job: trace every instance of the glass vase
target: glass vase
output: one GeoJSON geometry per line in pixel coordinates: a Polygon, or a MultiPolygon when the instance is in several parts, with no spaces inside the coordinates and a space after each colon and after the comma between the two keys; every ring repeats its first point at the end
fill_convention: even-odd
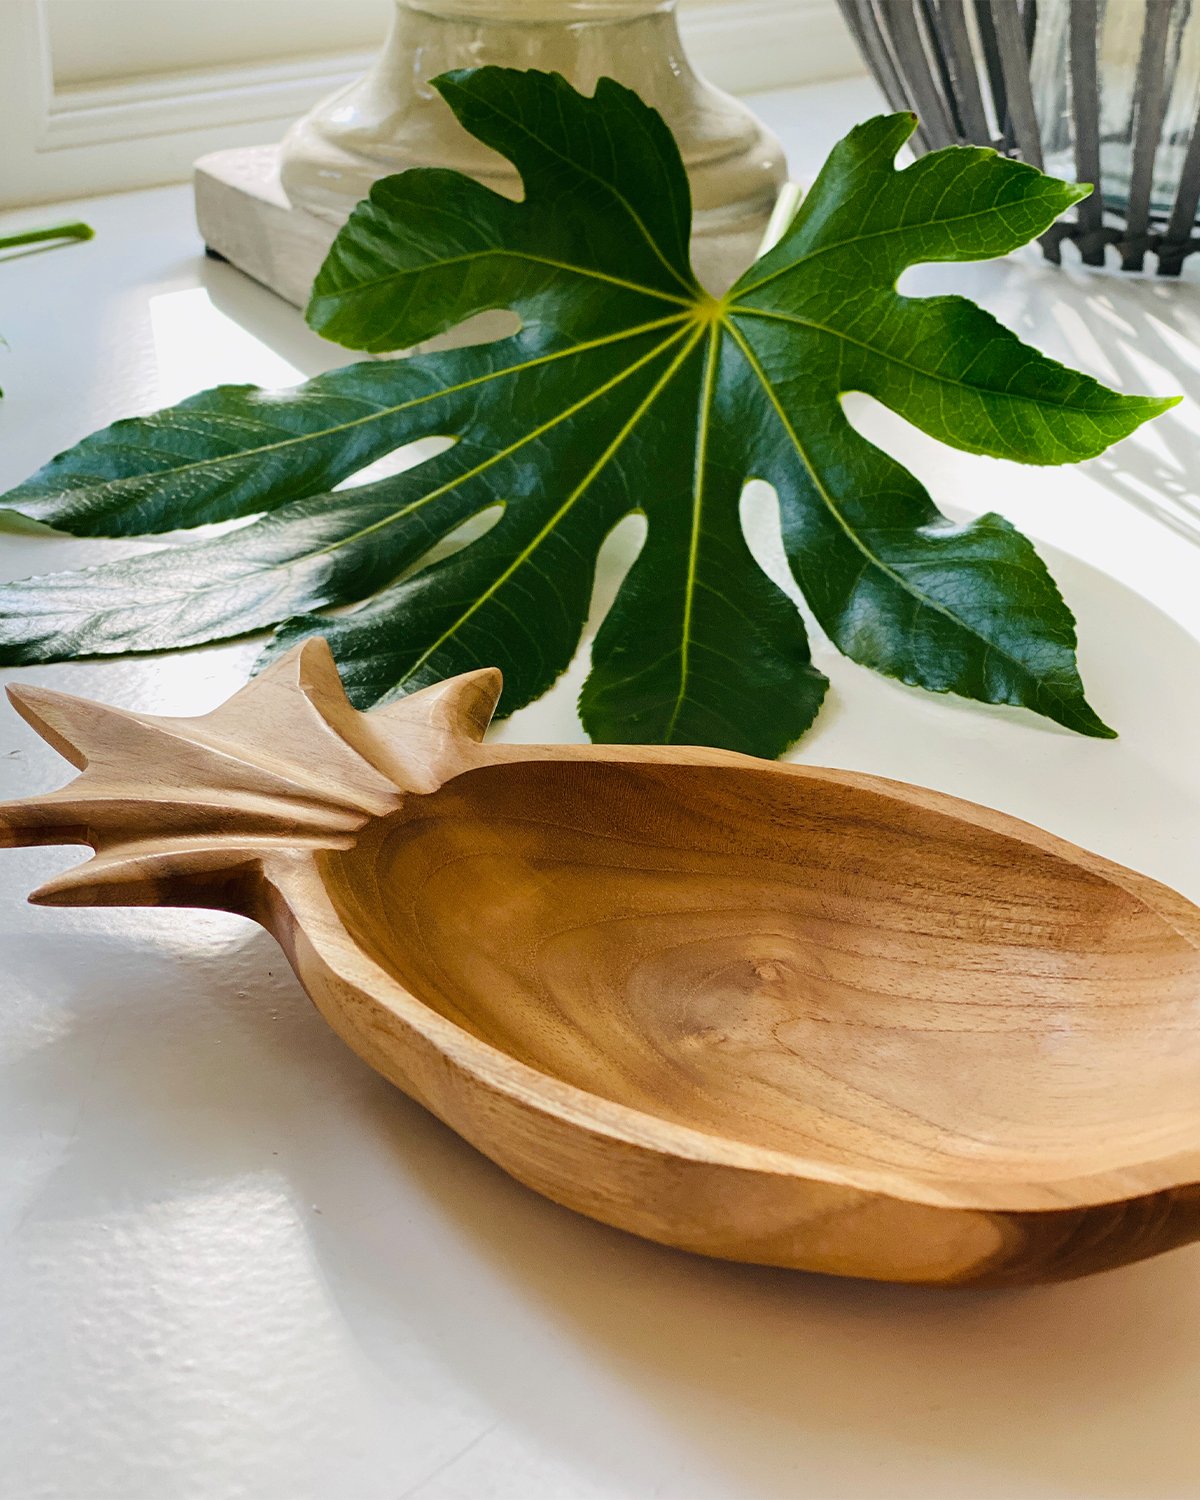
{"type": "MultiPolygon", "coordinates": [[[[1168,214],[1174,203],[1200,101],[1200,14],[1189,0],[1111,0],[1096,7],[1096,66],[1099,95],[1100,186],[1106,205],[1123,212],[1128,205],[1133,177],[1136,129],[1140,112],[1151,106],[1160,112],[1150,185],[1150,207],[1155,213],[1168,214]],[[1160,100],[1149,100],[1137,88],[1140,60],[1147,47],[1161,51],[1161,68],[1155,73],[1160,100]]],[[[1075,173],[1068,29],[1070,0],[1041,0],[1031,69],[1034,100],[1042,130],[1046,170],[1070,179],[1075,173]]]]}

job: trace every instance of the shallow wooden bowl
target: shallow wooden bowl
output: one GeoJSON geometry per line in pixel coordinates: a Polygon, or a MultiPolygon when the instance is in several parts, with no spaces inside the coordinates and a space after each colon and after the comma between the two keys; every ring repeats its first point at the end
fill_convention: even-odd
{"type": "Polygon", "coordinates": [[[324,641],[307,642],[206,719],[150,719],[32,688],[9,690],[20,713],[84,773],[62,792],[0,807],[0,843],[89,842],[98,854],[34,894],[43,903],[204,905],[248,914],[273,931],[323,1016],[363,1058],[514,1176],[559,1203],[656,1241],[730,1259],[900,1281],[1007,1283],[1071,1277],[1148,1256],[1200,1236],[1200,910],[1172,891],[1011,818],[936,793],[870,777],[689,748],[483,745],[501,681],[494,671],[462,676],[365,715],[349,707],[324,641]]]}

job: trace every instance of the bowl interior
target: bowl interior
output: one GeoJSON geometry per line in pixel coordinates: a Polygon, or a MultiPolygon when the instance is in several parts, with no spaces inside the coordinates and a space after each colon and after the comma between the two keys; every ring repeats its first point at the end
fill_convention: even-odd
{"type": "Polygon", "coordinates": [[[1200,952],[1136,894],[1058,854],[889,794],[765,769],[545,760],[499,764],[465,774],[371,826],[353,849],[324,855],[324,879],[342,919],[364,950],[421,1001],[533,1067],[602,1097],[714,1134],[839,1165],[888,1166],[935,1178],[1035,1182],[1106,1172],[1200,1146],[1200,952]]]}

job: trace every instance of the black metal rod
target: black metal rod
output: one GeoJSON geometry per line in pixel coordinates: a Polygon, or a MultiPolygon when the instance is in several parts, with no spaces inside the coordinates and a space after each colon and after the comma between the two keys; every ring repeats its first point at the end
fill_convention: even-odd
{"type": "Polygon", "coordinates": [[[1029,71],[1029,60],[1022,15],[1015,0],[991,0],[990,7],[1007,95],[1008,113],[1017,147],[1026,162],[1040,169],[1043,164],[1040,135],[1033,102],[1029,71]]]}
{"type": "MultiPolygon", "coordinates": [[[[901,79],[870,0],[839,0],[839,6],[865,59],[891,108],[897,112],[913,108],[911,98],[901,79]]],[[[930,149],[923,125],[919,124],[915,134],[915,144],[922,149],[930,149]]]]}
{"type": "Polygon", "coordinates": [[[1158,250],[1159,272],[1165,275],[1178,275],[1185,257],[1193,247],[1192,237],[1200,201],[1200,113],[1198,113],[1184,157],[1178,186],[1171,214],[1158,250]]]}
{"type": "Polygon", "coordinates": [[[1032,57],[1037,27],[1037,0],[1022,0],[1022,22],[1027,56],[1032,57]]]}
{"type": "Polygon", "coordinates": [[[1126,234],[1121,242],[1123,270],[1141,270],[1144,264],[1153,182],[1154,163],[1166,107],[1166,83],[1164,66],[1171,14],[1171,0],[1146,0],[1144,26],[1133,97],[1135,109],[1129,196],[1126,214],[1126,234]]]}
{"type": "Polygon", "coordinates": [[[918,22],[926,52],[931,60],[932,68],[949,120],[950,127],[955,140],[961,142],[968,138],[960,112],[957,93],[949,65],[945,43],[934,6],[934,0],[917,0],[918,22]]]}
{"type": "Polygon", "coordinates": [[[933,79],[922,43],[915,13],[910,0],[884,0],[877,10],[887,34],[893,55],[932,148],[936,149],[953,143],[956,137],[933,79]]]}
{"type": "MultiPolygon", "coordinates": [[[[1104,172],[1113,180],[1115,164],[1106,154],[1124,147],[1102,135],[1100,41],[1107,6],[1133,5],[1134,0],[1056,0],[1065,10],[1065,37],[1056,25],[1050,40],[1057,55],[1047,61],[1068,71],[1072,146],[1076,178],[1094,188],[1071,217],[1058,220],[1040,239],[1047,258],[1058,261],[1063,239],[1074,239],[1086,264],[1104,265],[1108,243],[1118,245],[1124,270],[1142,270],[1147,250],[1157,254],[1159,275],[1178,275],[1185,258],[1200,250],[1200,109],[1192,123],[1169,212],[1154,203],[1154,172],[1182,50],[1200,19],[1191,13],[1196,0],[1140,0],[1141,34],[1132,88],[1127,202],[1104,201],[1104,172]],[[1057,51],[1065,40],[1065,58],[1057,51]]],[[[916,108],[921,120],[912,145],[918,153],[956,140],[990,145],[1042,168],[1045,154],[1032,89],[1030,63],[1043,0],[837,0],[864,57],[894,109],[916,108]]],[[[1170,144],[1174,155],[1182,145],[1183,131],[1173,129],[1170,144]]],[[[1055,126],[1055,151],[1062,144],[1056,121],[1055,126]]]]}
{"type": "Polygon", "coordinates": [[[993,144],[993,135],[988,122],[962,0],[939,0],[938,20],[946,48],[946,56],[956,96],[965,138],[976,145],[987,146],[993,144]]]}
{"type": "Polygon", "coordinates": [[[974,0],[974,5],[977,28],[992,100],[997,133],[1001,139],[997,148],[1006,151],[1011,148],[1010,130],[1008,120],[1007,94],[995,28],[990,7],[989,0],[974,0]]]}
{"type": "Polygon", "coordinates": [[[864,27],[856,0],[837,0],[839,10],[864,60],[870,67],[874,67],[868,35],[869,27],[864,27]]]}
{"type": "Polygon", "coordinates": [[[1102,266],[1105,260],[1105,238],[1103,232],[1103,202],[1101,194],[1101,157],[1097,55],[1098,25],[1098,0],[1071,0],[1068,30],[1068,40],[1076,180],[1093,184],[1093,192],[1076,208],[1078,231],[1075,236],[1085,265],[1102,266]]]}

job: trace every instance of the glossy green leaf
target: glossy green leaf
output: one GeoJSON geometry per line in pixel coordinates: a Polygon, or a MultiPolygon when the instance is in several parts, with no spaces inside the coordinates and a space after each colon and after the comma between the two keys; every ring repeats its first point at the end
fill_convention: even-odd
{"type": "Polygon", "coordinates": [[[846,655],[923,688],[1027,707],[1085,734],[1111,733],[1088,705],[1076,670],[1074,621],[1030,543],[997,515],[953,526],[909,473],[849,427],[839,397],[863,390],[937,438],[973,452],[1047,465],[1095,455],[1172,401],[1118,394],[1043,357],[964,298],[908,299],[895,291],[898,274],[914,263],[999,256],[1040,234],[1082,191],[985,150],[950,148],[898,171],[894,158],[915,125],[909,114],[872,119],[839,144],[781,241],[718,300],[699,287],[689,264],[690,200],[676,145],[657,113],[608,79],[586,98],[556,76],[487,68],[446,75],[437,85],[465,127],[518,166],[526,195],[515,203],[456,173],[418,169],[380,182],[342,230],[314,286],[308,319],[324,336],[368,353],[413,346],[487,309],[512,309],[520,332],[487,345],[351,365],[281,393],[227,386],[86,438],[0,502],[74,534],[136,536],[254,515],[251,524],[125,560],[0,587],[0,661],[14,663],[191,644],[277,625],[272,652],[316,631],[329,636],[352,699],[367,706],[479,664],[504,668],[506,712],[542,694],[572,659],[588,612],[598,549],[624,515],[645,514],[647,539],[596,636],[580,711],[594,739],[710,743],[776,756],[813,721],[827,685],[812,663],[801,615],[754,561],[742,533],[738,503],[748,478],[767,479],[779,495],[786,555],[813,614],[846,655]],[[427,436],[454,440],[438,457],[369,486],[334,488],[396,447],[427,436]]]}

